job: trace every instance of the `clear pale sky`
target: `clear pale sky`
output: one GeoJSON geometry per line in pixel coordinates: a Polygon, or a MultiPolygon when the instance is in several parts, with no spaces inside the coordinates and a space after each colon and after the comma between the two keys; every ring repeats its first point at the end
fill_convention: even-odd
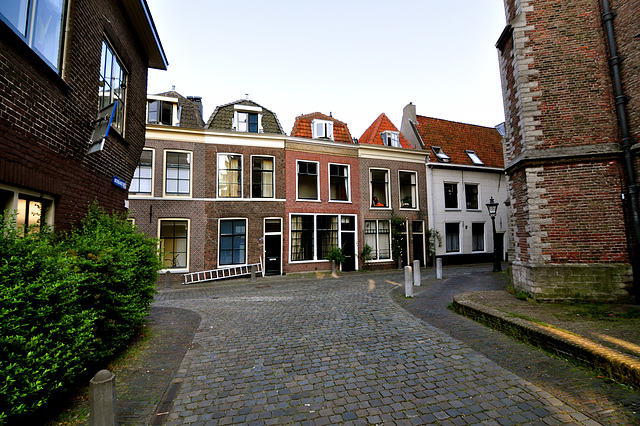
{"type": "Polygon", "coordinates": [[[419,115],[492,127],[504,121],[498,57],[495,44],[505,25],[503,0],[327,0],[320,2],[297,0],[179,0],[147,0],[169,63],[168,71],[149,70],[148,93],[153,94],[171,90],[173,85],[182,96],[202,96],[205,122],[216,107],[247,97],[276,113],[286,133],[290,134],[296,116],[319,111],[347,123],[353,137],[359,138],[383,111],[400,129],[403,107],[411,101],[415,104],[419,115]]]}

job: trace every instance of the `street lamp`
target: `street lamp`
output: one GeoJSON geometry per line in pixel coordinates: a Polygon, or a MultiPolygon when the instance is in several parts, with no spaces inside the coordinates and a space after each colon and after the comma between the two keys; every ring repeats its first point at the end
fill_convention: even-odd
{"type": "Polygon", "coordinates": [[[496,241],[496,237],[495,218],[497,213],[498,203],[494,201],[493,197],[491,197],[489,203],[486,204],[488,211],[492,221],[493,233],[493,272],[497,272],[501,271],[501,264],[498,258],[497,248],[496,241]]]}

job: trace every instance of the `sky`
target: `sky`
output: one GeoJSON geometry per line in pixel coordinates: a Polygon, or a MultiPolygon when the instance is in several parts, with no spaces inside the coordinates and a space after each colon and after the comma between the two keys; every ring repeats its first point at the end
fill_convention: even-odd
{"type": "Polygon", "coordinates": [[[169,63],[167,71],[149,69],[148,94],[157,94],[174,89],[182,96],[202,96],[205,123],[217,106],[248,98],[276,114],[286,134],[290,134],[296,116],[320,111],[348,124],[352,137],[357,138],[384,112],[400,130],[403,108],[410,102],[415,104],[418,115],[492,127],[504,121],[498,56],[495,45],[505,25],[503,0],[328,0],[312,2],[303,0],[147,0],[169,63]]]}

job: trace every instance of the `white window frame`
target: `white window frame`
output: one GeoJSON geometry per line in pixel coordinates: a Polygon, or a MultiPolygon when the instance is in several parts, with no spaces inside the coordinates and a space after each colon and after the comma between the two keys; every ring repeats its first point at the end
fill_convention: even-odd
{"type": "MultiPolygon", "coordinates": [[[[241,129],[240,115],[243,114],[256,113],[258,117],[258,126],[257,133],[263,133],[264,131],[262,123],[263,108],[259,107],[247,105],[236,104],[234,107],[234,113],[232,127],[234,131],[242,132],[253,133],[248,131],[248,123],[245,129],[241,129]]],[[[248,121],[248,115],[247,118],[248,121]]]]}
{"type": "Polygon", "coordinates": [[[461,222],[445,222],[444,227],[445,249],[445,253],[448,254],[453,254],[462,253],[462,235],[461,237],[462,231],[462,226],[461,222]],[[449,224],[457,224],[458,226],[458,250],[456,251],[448,251],[447,248],[447,225],[449,224]]]}
{"type": "Polygon", "coordinates": [[[163,197],[192,198],[193,178],[193,151],[174,149],[165,149],[163,153],[163,197]],[[166,185],[167,183],[167,153],[185,153],[189,154],[188,158],[189,166],[189,193],[167,193],[166,185]]]}
{"type": "MultiPolygon", "coordinates": [[[[150,148],[144,147],[143,151],[152,151],[151,158],[151,193],[137,193],[129,192],[129,196],[133,198],[136,197],[153,197],[154,193],[155,179],[155,148],[150,148]]],[[[135,177],[135,171],[134,173],[134,178],[132,178],[132,184],[135,177]]],[[[129,191],[131,190],[131,183],[129,186],[129,191]]],[[[136,173],[138,169],[138,165],[136,171],[136,173]]]]}
{"type": "Polygon", "coordinates": [[[217,259],[217,263],[219,268],[228,267],[243,266],[248,264],[248,219],[243,217],[226,217],[218,219],[218,236],[217,259]],[[221,258],[220,260],[221,250],[221,245],[220,245],[222,237],[221,230],[221,223],[224,221],[245,221],[244,246],[244,262],[242,263],[221,264],[221,258]]]}
{"type": "Polygon", "coordinates": [[[395,131],[385,131],[381,133],[384,145],[387,146],[399,148],[401,147],[400,142],[399,136],[399,132],[395,131]]]}
{"type": "MultiPolygon", "coordinates": [[[[186,266],[181,268],[167,268],[163,266],[160,272],[162,273],[166,272],[175,273],[184,273],[189,271],[190,261],[190,247],[191,227],[190,218],[183,218],[167,217],[165,218],[158,218],[157,227],[158,249],[161,250],[162,244],[161,234],[162,226],[162,221],[179,221],[187,223],[186,250],[186,266]]],[[[163,257],[164,260],[164,253],[161,252],[163,257]]]]}
{"type": "Polygon", "coordinates": [[[320,185],[319,174],[320,176],[319,161],[300,160],[296,160],[296,201],[309,202],[317,202],[321,201],[320,198],[320,185]],[[299,193],[299,165],[301,162],[308,163],[316,163],[316,199],[308,198],[300,198],[299,193]]]}
{"type": "Polygon", "coordinates": [[[391,174],[389,169],[373,167],[369,169],[369,205],[371,209],[391,209],[391,204],[390,184],[391,186],[390,180],[391,174]],[[386,204],[385,206],[373,206],[373,199],[374,195],[373,193],[372,172],[375,171],[384,171],[386,174],[385,190],[386,204]]]}
{"type": "Polygon", "coordinates": [[[168,125],[174,126],[179,126],[179,118],[178,113],[179,109],[178,98],[163,96],[151,95],[147,95],[146,112],[146,124],[167,125],[163,123],[159,120],[154,122],[149,122],[149,106],[151,102],[168,103],[172,104],[172,122],[168,125]]]}
{"type": "Polygon", "coordinates": [[[329,202],[344,203],[351,203],[351,180],[350,165],[341,163],[328,163],[327,170],[329,178],[329,202]],[[332,177],[331,172],[331,166],[337,166],[346,167],[346,200],[337,199],[333,199],[331,195],[331,181],[332,177]]]}
{"type": "Polygon", "coordinates": [[[481,166],[484,165],[484,164],[477,154],[472,150],[466,150],[466,153],[473,163],[475,165],[481,166]]]}
{"type": "Polygon", "coordinates": [[[435,154],[438,161],[441,162],[449,163],[451,159],[450,158],[442,149],[441,147],[437,146],[431,146],[431,148],[434,153],[435,154]]]}
{"type": "Polygon", "coordinates": [[[257,200],[266,200],[275,199],[276,193],[276,184],[275,186],[276,178],[276,160],[275,156],[267,155],[250,155],[250,173],[251,187],[250,198],[257,200]],[[253,162],[254,158],[268,158],[272,159],[273,164],[272,175],[272,183],[271,181],[272,189],[272,197],[253,197],[253,162]]]}
{"type": "Polygon", "coordinates": [[[389,219],[365,219],[364,224],[364,230],[363,228],[364,238],[363,242],[366,246],[367,242],[366,232],[367,228],[366,223],[369,222],[375,222],[376,226],[375,239],[376,237],[376,247],[371,249],[375,249],[376,255],[376,259],[368,259],[367,262],[388,262],[393,261],[393,253],[392,246],[393,248],[392,235],[392,227],[391,223],[389,219]],[[389,244],[388,248],[389,252],[389,258],[380,258],[380,229],[379,222],[386,222],[388,225],[388,238],[389,244]]]}
{"type": "Polygon", "coordinates": [[[398,170],[398,185],[399,203],[400,209],[409,210],[419,210],[418,189],[418,172],[411,170],[398,170]],[[412,195],[414,203],[414,206],[407,207],[403,207],[402,202],[402,198],[400,198],[402,193],[401,188],[402,188],[400,176],[401,173],[405,173],[412,174],[415,178],[415,185],[413,185],[413,193],[412,195]]]}
{"type": "Polygon", "coordinates": [[[473,222],[471,227],[472,229],[472,233],[471,231],[472,237],[471,248],[473,253],[486,253],[487,251],[487,229],[486,222],[473,222]],[[483,249],[481,250],[474,250],[473,245],[473,225],[482,225],[483,227],[483,249]]]}
{"type": "Polygon", "coordinates": [[[460,207],[460,197],[459,182],[444,181],[442,186],[443,190],[443,205],[445,208],[445,210],[455,211],[457,210],[461,210],[460,207]],[[456,207],[447,207],[446,202],[447,197],[446,193],[446,189],[445,185],[455,185],[456,191],[456,207]]]}
{"type": "Polygon", "coordinates": [[[10,215],[18,210],[19,199],[26,197],[40,199],[48,203],[46,207],[44,218],[41,217],[42,222],[52,230],[54,229],[55,211],[55,199],[53,196],[39,192],[33,191],[27,189],[19,188],[8,185],[0,184],[0,189],[10,194],[5,205],[0,204],[0,216],[5,209],[10,215]]]}
{"type": "Polygon", "coordinates": [[[217,197],[222,200],[229,199],[239,199],[243,198],[244,190],[244,181],[243,177],[244,169],[244,158],[243,154],[227,152],[222,153],[218,153],[216,160],[216,175],[217,197]],[[220,170],[221,158],[221,157],[225,156],[240,156],[239,164],[240,162],[239,181],[239,196],[221,196],[220,174],[221,168],[220,170]]]}
{"type": "Polygon", "coordinates": [[[334,125],[333,121],[317,119],[312,120],[312,139],[325,139],[334,140],[334,132],[333,125],[334,125]]]}
{"type": "Polygon", "coordinates": [[[327,259],[322,258],[318,258],[319,248],[318,233],[318,216],[333,216],[337,218],[337,241],[338,247],[342,247],[342,232],[348,232],[353,233],[357,232],[357,215],[352,214],[326,213],[289,213],[289,255],[288,253],[289,263],[297,264],[306,263],[310,263],[327,262],[327,259]],[[293,242],[292,233],[293,231],[292,220],[294,216],[302,216],[313,217],[313,228],[312,232],[313,238],[313,259],[297,260],[292,260],[293,250],[293,242]],[[356,229],[343,231],[342,228],[342,217],[345,216],[352,217],[355,222],[356,229]]]}

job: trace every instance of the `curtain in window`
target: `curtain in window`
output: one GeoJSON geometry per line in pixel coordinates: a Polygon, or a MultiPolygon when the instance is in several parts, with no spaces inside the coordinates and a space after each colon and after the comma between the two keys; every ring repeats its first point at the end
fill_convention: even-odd
{"type": "Polygon", "coordinates": [[[219,155],[218,159],[219,177],[218,181],[219,187],[219,196],[224,197],[237,198],[241,197],[241,181],[242,165],[241,163],[242,157],[238,155],[219,155]]]}

